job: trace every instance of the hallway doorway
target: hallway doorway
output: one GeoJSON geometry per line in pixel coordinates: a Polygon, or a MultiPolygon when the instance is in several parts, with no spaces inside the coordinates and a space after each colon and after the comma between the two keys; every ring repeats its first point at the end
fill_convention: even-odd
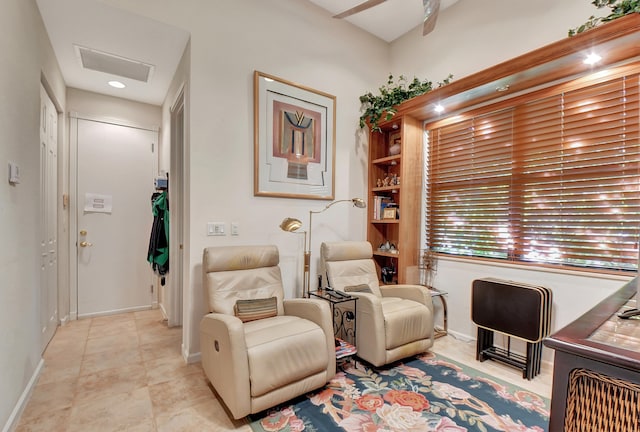
{"type": "Polygon", "coordinates": [[[183,86],[171,108],[170,176],[169,187],[169,194],[172,200],[170,206],[170,218],[171,222],[170,231],[170,260],[171,266],[169,287],[164,298],[166,302],[165,312],[170,327],[182,325],[183,291],[184,235],[184,199],[185,195],[184,180],[185,115],[185,94],[183,86]]]}
{"type": "Polygon", "coordinates": [[[153,180],[157,171],[157,153],[158,131],[150,130],[91,119],[71,118],[71,144],[76,152],[75,236],[77,253],[75,265],[77,312],[77,318],[111,314],[151,308],[154,300],[153,273],[146,259],[152,222],[150,199],[154,190],[153,180]]]}

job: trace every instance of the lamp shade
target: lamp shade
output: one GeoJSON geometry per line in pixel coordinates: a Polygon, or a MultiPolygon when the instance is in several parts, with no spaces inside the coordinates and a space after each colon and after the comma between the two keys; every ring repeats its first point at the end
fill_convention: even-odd
{"type": "Polygon", "coordinates": [[[299,219],[287,217],[281,222],[280,227],[283,231],[292,232],[296,231],[297,230],[302,226],[302,222],[299,219]]]}
{"type": "Polygon", "coordinates": [[[361,208],[365,208],[366,206],[366,205],[365,201],[361,198],[353,198],[352,201],[355,207],[361,208]]]}

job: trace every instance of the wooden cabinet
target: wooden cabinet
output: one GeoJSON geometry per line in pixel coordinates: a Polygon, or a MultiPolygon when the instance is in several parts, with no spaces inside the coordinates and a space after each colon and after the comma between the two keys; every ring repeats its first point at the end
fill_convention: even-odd
{"type": "Polygon", "coordinates": [[[415,118],[407,115],[400,116],[396,115],[392,120],[381,124],[382,132],[371,132],[369,143],[368,198],[368,222],[367,239],[372,245],[379,276],[383,267],[394,267],[393,283],[407,283],[407,269],[417,266],[420,243],[420,236],[423,166],[423,142],[422,123],[415,118]],[[400,153],[390,152],[390,146],[400,143],[400,153]],[[393,245],[390,250],[383,246],[393,245]],[[385,214],[383,206],[388,210],[385,214]]]}
{"type": "Polygon", "coordinates": [[[640,339],[638,335],[638,321],[634,319],[625,320],[618,318],[617,314],[639,306],[634,298],[639,287],[637,276],[576,320],[544,340],[544,345],[555,350],[549,430],[570,432],[593,431],[640,431],[640,413],[637,408],[640,402],[640,339]]]}

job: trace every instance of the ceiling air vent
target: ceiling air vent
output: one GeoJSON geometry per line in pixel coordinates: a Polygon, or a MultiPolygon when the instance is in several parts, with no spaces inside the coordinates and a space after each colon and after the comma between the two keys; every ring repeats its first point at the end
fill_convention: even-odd
{"type": "Polygon", "coordinates": [[[83,68],[84,68],[119,76],[144,82],[148,82],[153,72],[154,66],[152,65],[89,48],[74,45],[75,50],[83,68]]]}

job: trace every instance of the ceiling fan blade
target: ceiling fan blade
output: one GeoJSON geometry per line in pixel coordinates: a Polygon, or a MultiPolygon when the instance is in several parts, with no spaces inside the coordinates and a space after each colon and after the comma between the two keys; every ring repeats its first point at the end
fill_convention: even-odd
{"type": "Polygon", "coordinates": [[[435,27],[440,7],[440,0],[423,0],[424,13],[423,36],[431,32],[435,27]]]}
{"type": "Polygon", "coordinates": [[[335,18],[341,19],[349,16],[363,11],[378,5],[386,1],[387,0],[368,0],[364,2],[339,14],[332,16],[335,18]]]}

